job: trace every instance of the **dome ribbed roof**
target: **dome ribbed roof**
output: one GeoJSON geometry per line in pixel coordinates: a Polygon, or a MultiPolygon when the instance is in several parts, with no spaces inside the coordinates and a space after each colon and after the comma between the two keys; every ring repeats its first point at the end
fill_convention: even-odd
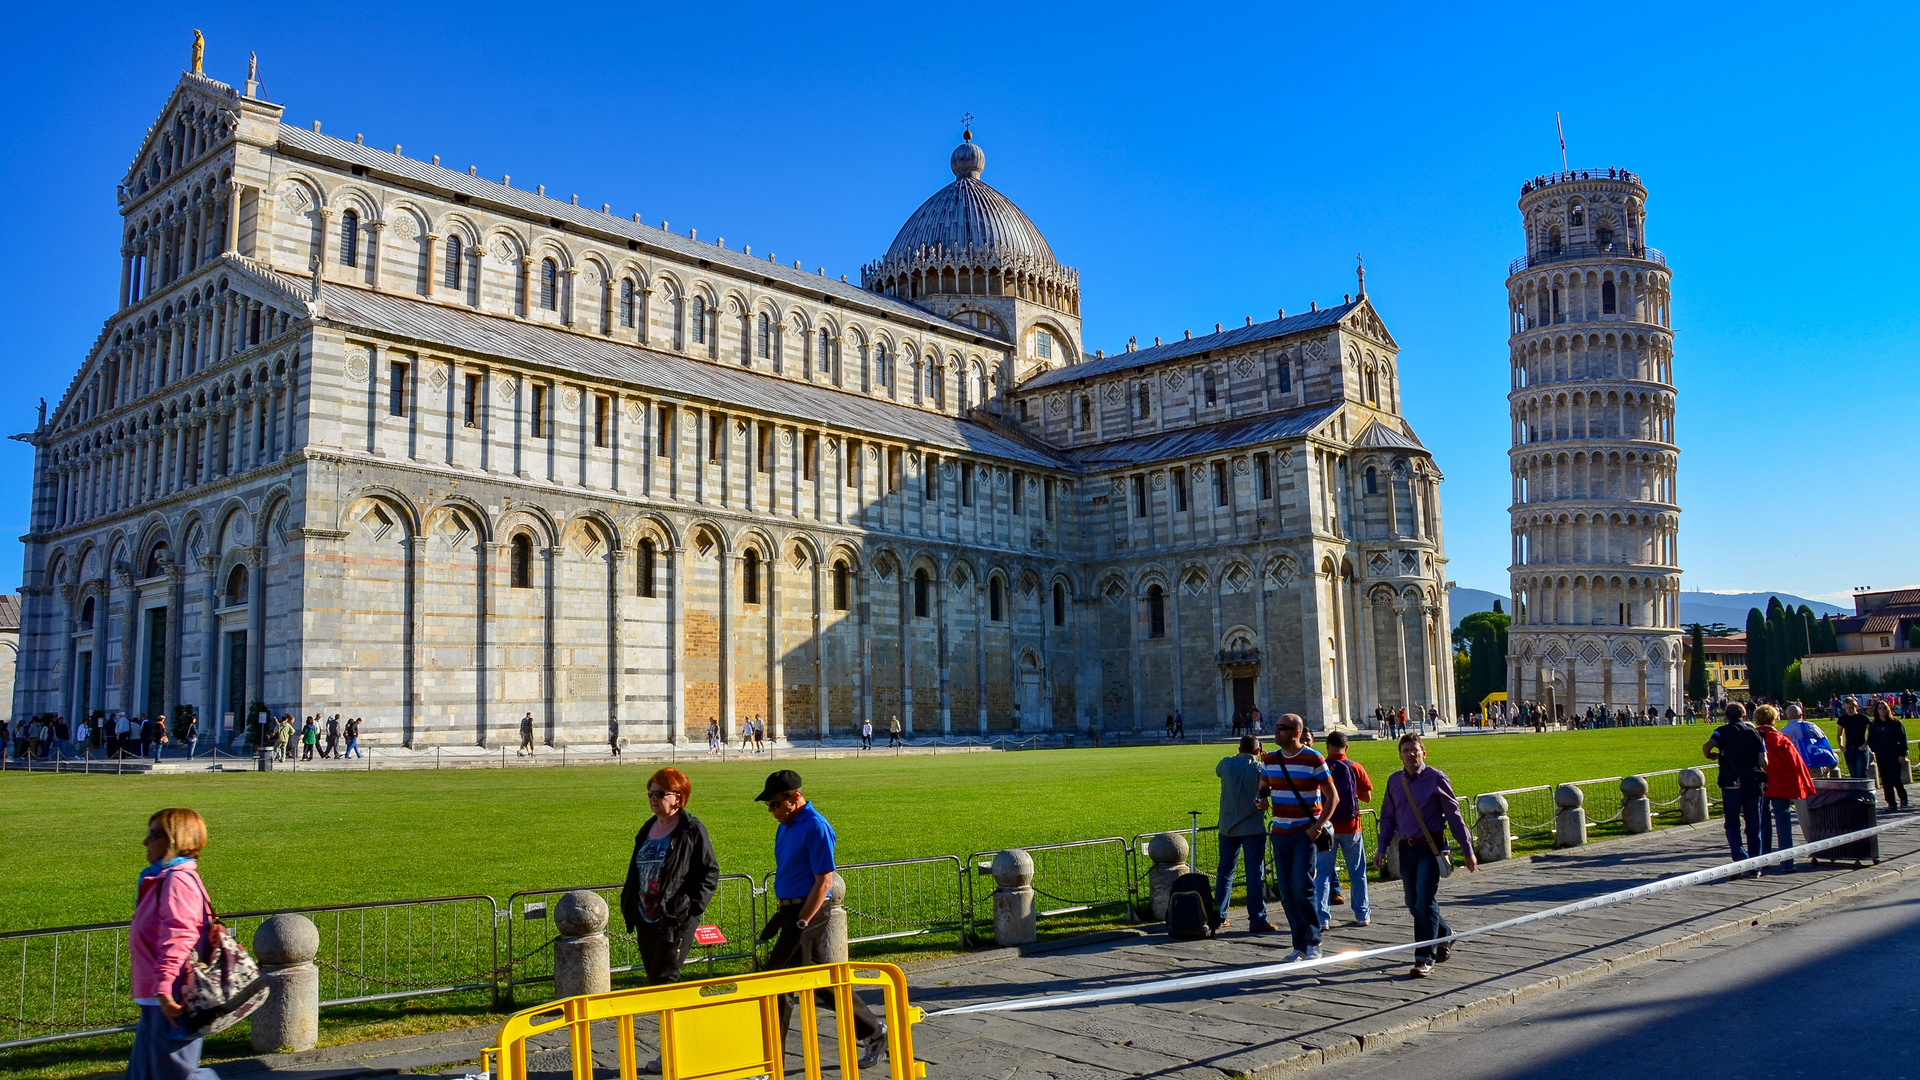
{"type": "Polygon", "coordinates": [[[954,151],[950,163],[957,179],[934,194],[913,213],[895,237],[884,260],[909,259],[922,249],[968,250],[994,250],[1002,254],[1024,256],[1057,266],[1058,262],[1045,239],[1024,212],[1003,195],[979,179],[984,167],[984,153],[969,137],[954,151]]]}

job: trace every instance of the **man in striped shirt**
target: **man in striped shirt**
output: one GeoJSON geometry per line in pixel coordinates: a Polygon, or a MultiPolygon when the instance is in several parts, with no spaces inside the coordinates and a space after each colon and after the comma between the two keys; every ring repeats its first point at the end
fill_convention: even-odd
{"type": "Polygon", "coordinates": [[[1274,856],[1275,874],[1294,949],[1285,962],[1313,959],[1321,955],[1321,925],[1313,895],[1317,859],[1316,838],[1330,827],[1328,823],[1338,799],[1325,759],[1307,744],[1304,722],[1298,714],[1286,713],[1275,721],[1275,735],[1280,749],[1261,758],[1261,770],[1266,789],[1262,805],[1271,807],[1270,841],[1274,856]]]}

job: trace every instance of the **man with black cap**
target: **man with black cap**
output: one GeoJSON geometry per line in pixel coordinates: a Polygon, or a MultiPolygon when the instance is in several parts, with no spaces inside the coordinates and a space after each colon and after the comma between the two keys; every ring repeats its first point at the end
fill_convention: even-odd
{"type": "MultiPolygon", "coordinates": [[[[768,970],[832,962],[823,955],[827,920],[823,915],[834,878],[835,832],[822,814],[805,798],[799,773],[781,769],[769,775],[756,801],[764,802],[778,823],[774,842],[776,866],[773,890],[778,906],[759,938],[763,941],[774,940],[767,963],[768,970]]],[[[859,1066],[864,1069],[873,1066],[886,1050],[886,1024],[877,1020],[859,996],[851,994],[854,1028],[860,1044],[859,1066]]],[[[795,995],[782,995],[779,1008],[783,1045],[797,1001],[795,995]]],[[[834,994],[824,989],[816,992],[816,1004],[834,1008],[834,994]]]]}

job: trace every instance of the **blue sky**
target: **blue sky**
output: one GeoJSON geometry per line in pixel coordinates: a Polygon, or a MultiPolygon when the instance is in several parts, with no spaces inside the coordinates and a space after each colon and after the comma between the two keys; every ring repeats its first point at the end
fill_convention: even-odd
{"type": "MultiPolygon", "coordinates": [[[[1685,587],[1784,590],[1818,598],[1920,581],[1913,553],[1920,498],[1913,453],[1920,262],[1908,248],[1916,168],[1912,5],[1585,7],[1461,5],[1061,6],[323,5],[147,4],[34,7],[13,17],[12,90],[0,121],[0,184],[8,206],[0,271],[0,374],[14,393],[0,407],[7,433],[29,430],[40,395],[56,402],[112,307],[118,274],[114,186],[186,62],[193,27],[206,31],[208,74],[237,84],[254,49],[268,97],[287,106],[286,120],[499,177],[768,251],[856,278],[923,198],[951,178],[945,162],[966,111],[988,156],[985,178],[1022,206],[1081,278],[1088,350],[1340,300],[1364,251],[1370,293],[1401,345],[1405,410],[1440,462],[1451,578],[1504,593],[1508,563],[1505,266],[1522,251],[1515,201],[1521,180],[1560,167],[1553,113],[1563,113],[1572,165],[1631,167],[1650,185],[1649,236],[1674,268],[1685,587]]],[[[0,443],[0,528],[25,531],[31,452],[0,443]]],[[[0,588],[18,582],[20,547],[0,544],[0,588]]]]}

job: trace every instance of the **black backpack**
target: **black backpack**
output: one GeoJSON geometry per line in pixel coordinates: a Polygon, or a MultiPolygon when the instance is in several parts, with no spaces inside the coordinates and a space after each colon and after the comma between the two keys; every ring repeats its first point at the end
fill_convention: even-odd
{"type": "Polygon", "coordinates": [[[1211,879],[1205,873],[1191,872],[1176,878],[1171,888],[1167,924],[1167,935],[1174,939],[1193,940],[1210,938],[1223,921],[1214,903],[1211,879]]]}

